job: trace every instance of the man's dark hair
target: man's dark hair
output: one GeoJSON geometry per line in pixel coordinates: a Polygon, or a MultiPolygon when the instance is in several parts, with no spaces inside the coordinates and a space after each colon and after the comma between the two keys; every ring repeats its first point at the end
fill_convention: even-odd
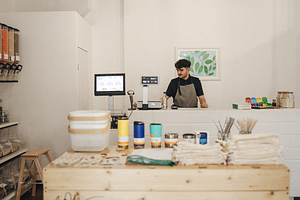
{"type": "Polygon", "coordinates": [[[175,64],[176,69],[179,69],[185,67],[186,68],[190,68],[191,62],[185,59],[182,59],[178,60],[175,64]]]}

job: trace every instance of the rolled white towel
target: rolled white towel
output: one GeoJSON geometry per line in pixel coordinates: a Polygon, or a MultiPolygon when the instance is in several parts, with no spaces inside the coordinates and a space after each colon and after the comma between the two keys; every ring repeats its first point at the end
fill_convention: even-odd
{"type": "Polygon", "coordinates": [[[270,138],[278,138],[279,136],[279,134],[277,133],[262,133],[258,134],[248,134],[240,135],[242,134],[237,135],[233,135],[231,136],[231,140],[237,141],[240,140],[260,140],[270,138]]]}
{"type": "Polygon", "coordinates": [[[228,164],[238,165],[243,164],[281,164],[281,157],[277,156],[271,156],[273,157],[262,158],[258,158],[252,159],[248,158],[240,159],[234,159],[230,157],[229,156],[228,161],[227,159],[228,164]]]}

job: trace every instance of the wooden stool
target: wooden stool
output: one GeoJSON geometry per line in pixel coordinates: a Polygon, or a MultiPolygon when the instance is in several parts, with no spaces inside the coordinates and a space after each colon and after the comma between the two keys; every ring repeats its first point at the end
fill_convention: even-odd
{"type": "Polygon", "coordinates": [[[17,192],[16,200],[20,200],[21,193],[24,188],[25,188],[24,181],[26,181],[26,177],[28,177],[28,174],[29,173],[32,179],[29,183],[31,183],[33,184],[32,191],[32,196],[35,196],[36,188],[37,170],[39,174],[42,181],[43,183],[43,172],[38,159],[38,156],[45,154],[51,164],[52,160],[49,154],[50,149],[35,149],[20,156],[22,157],[20,173],[18,185],[17,192]],[[28,168],[28,173],[26,173],[26,175],[24,178],[24,170],[26,165],[27,170],[28,168]],[[26,160],[30,160],[32,161],[29,167],[28,164],[27,166],[26,160]],[[30,170],[32,166],[33,164],[34,166],[34,168],[33,175],[30,170]]]}

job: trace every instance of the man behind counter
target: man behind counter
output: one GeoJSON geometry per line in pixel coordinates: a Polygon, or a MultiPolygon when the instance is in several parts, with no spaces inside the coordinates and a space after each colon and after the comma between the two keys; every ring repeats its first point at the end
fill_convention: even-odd
{"type": "Polygon", "coordinates": [[[203,108],[207,108],[208,106],[205,99],[201,83],[199,79],[190,75],[189,74],[191,62],[185,59],[180,59],[182,60],[178,60],[175,64],[175,67],[177,71],[178,77],[171,80],[166,92],[167,100],[171,97],[173,98],[174,105],[176,105],[179,107],[184,107],[188,108],[193,107],[197,107],[198,103],[198,97],[200,102],[200,106],[203,108]]]}

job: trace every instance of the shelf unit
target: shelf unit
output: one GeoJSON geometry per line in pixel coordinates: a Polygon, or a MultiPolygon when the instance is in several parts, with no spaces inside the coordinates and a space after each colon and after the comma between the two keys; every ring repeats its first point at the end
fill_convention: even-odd
{"type": "Polygon", "coordinates": [[[19,82],[17,80],[7,81],[0,80],[0,82],[5,83],[19,82]]]}
{"type": "Polygon", "coordinates": [[[3,129],[18,125],[19,122],[4,122],[6,123],[1,123],[0,125],[0,129],[3,129]]]}
{"type": "MultiPolygon", "coordinates": [[[[6,196],[1,199],[2,200],[11,200],[15,199],[17,192],[16,190],[10,193],[6,196]]],[[[25,193],[32,188],[32,185],[27,185],[27,187],[23,190],[22,191],[21,196],[25,193]]]]}
{"type": "Polygon", "coordinates": [[[0,159],[0,167],[2,166],[13,159],[16,158],[24,153],[25,153],[29,150],[26,148],[21,148],[23,149],[18,149],[18,150],[5,156],[0,159]]]}
{"type": "MultiPolygon", "coordinates": [[[[10,162],[19,157],[23,154],[27,152],[29,150],[26,148],[21,148],[16,151],[9,154],[5,156],[0,158],[0,167],[1,167],[10,162]]],[[[7,128],[8,128],[19,125],[18,124],[18,122],[8,122],[4,123],[1,123],[0,126],[0,130],[7,128]]],[[[9,200],[15,197],[16,193],[16,190],[15,190],[10,193],[2,198],[0,199],[3,200],[9,200]]],[[[27,191],[33,186],[29,185],[28,186],[25,190],[23,190],[22,194],[23,194],[27,191]]]]}

